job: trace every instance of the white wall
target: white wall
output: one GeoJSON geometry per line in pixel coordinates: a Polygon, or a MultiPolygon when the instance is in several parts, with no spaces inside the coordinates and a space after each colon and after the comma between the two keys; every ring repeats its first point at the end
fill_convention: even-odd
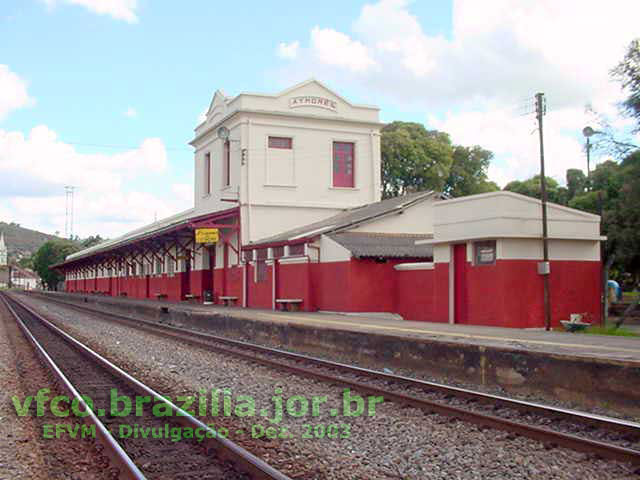
{"type": "Polygon", "coordinates": [[[435,244],[434,247],[434,263],[448,263],[451,259],[450,245],[446,244],[435,244]]]}
{"type": "MultiPolygon", "coordinates": [[[[549,240],[549,258],[552,260],[569,260],[600,261],[600,246],[598,241],[562,240],[549,240]]],[[[542,241],[538,239],[503,239],[498,241],[497,250],[497,259],[525,259],[542,260],[543,256],[542,247],[542,241]]]]}
{"type": "Polygon", "coordinates": [[[322,235],[319,244],[321,253],[321,257],[320,259],[322,263],[350,261],[351,257],[351,252],[327,236],[322,235]]]}
{"type": "Polygon", "coordinates": [[[206,122],[196,128],[196,138],[192,143],[195,147],[195,205],[197,213],[207,213],[242,205],[242,243],[258,240],[304,224],[323,219],[343,209],[378,201],[380,197],[380,127],[377,108],[353,105],[319,83],[311,80],[276,95],[241,94],[233,99],[227,99],[220,93],[216,93],[206,122]],[[333,141],[346,141],[355,143],[354,188],[333,188],[333,141]],[[221,124],[229,128],[231,141],[231,182],[228,188],[222,188],[223,166],[223,145],[216,132],[221,124]],[[330,100],[336,109],[328,109],[310,105],[292,108],[290,101],[301,96],[315,96],[330,100]],[[293,144],[292,150],[269,149],[268,136],[291,137],[293,144]],[[204,160],[206,152],[211,154],[212,189],[210,195],[204,194],[204,160]],[[238,199],[239,203],[226,202],[222,199],[238,199]],[[245,153],[245,164],[241,165],[243,149],[245,153]]]}
{"type": "MultiPolygon", "coordinates": [[[[541,205],[538,200],[508,192],[501,191],[438,202],[434,206],[434,236],[437,241],[452,241],[476,238],[533,237],[540,237],[542,233],[541,205]]],[[[549,204],[548,209],[549,237],[572,239],[598,239],[600,218],[594,215],[554,204],[549,204]]]]}
{"type": "Polygon", "coordinates": [[[350,231],[359,232],[384,233],[428,234],[433,234],[433,205],[437,200],[430,198],[422,202],[407,208],[401,213],[386,216],[378,220],[350,229],[350,231]]]}

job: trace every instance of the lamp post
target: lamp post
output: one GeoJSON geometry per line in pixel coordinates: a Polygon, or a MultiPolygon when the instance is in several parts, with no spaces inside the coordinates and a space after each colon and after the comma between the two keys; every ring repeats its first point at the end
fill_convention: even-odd
{"type": "MultiPolygon", "coordinates": [[[[607,286],[608,282],[608,263],[602,267],[601,292],[601,319],[603,325],[605,325],[607,320],[608,308],[607,286]]],[[[589,126],[583,128],[583,134],[586,139],[587,171],[587,188],[590,192],[593,189],[590,181],[590,152],[592,145],[590,141],[590,137],[597,133],[602,133],[589,126]]],[[[602,195],[602,191],[598,191],[597,195],[598,203],[598,209],[601,220],[600,221],[600,233],[602,234],[603,197],[602,195]]],[[[605,255],[604,243],[600,241],[600,258],[603,259],[605,255]]]]}
{"type": "Polygon", "coordinates": [[[596,133],[594,129],[590,126],[586,126],[582,131],[584,136],[586,139],[586,145],[587,167],[587,189],[591,190],[590,189],[590,151],[592,146],[590,142],[590,137],[596,133]]]}

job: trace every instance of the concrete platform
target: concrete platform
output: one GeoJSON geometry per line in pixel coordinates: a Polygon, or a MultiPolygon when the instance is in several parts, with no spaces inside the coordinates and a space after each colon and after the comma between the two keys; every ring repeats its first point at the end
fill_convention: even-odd
{"type": "Polygon", "coordinates": [[[406,321],[376,316],[254,310],[183,302],[177,303],[82,294],[48,293],[61,299],[92,303],[92,307],[106,308],[130,315],[135,314],[175,324],[203,328],[216,333],[238,336],[261,342],[319,353],[350,352],[363,364],[383,363],[391,367],[407,368],[462,382],[471,382],[573,403],[579,406],[611,408],[640,417],[640,338],[581,334],[406,321]]]}

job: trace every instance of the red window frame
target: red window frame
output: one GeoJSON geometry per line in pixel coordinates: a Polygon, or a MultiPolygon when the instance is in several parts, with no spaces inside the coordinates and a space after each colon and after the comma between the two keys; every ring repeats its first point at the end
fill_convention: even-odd
{"type": "Polygon", "coordinates": [[[351,188],[355,187],[355,142],[342,142],[334,141],[333,144],[332,167],[333,175],[333,187],[351,188]]]}
{"type": "Polygon", "coordinates": [[[292,149],[292,137],[284,137],[268,136],[268,147],[276,149],[292,149]]]}
{"type": "Polygon", "coordinates": [[[211,156],[209,152],[205,153],[204,168],[204,190],[207,195],[211,193],[211,156]]]}
{"type": "Polygon", "coordinates": [[[227,139],[224,144],[224,148],[223,157],[224,161],[223,168],[223,179],[225,187],[230,185],[230,143],[227,139]]]}

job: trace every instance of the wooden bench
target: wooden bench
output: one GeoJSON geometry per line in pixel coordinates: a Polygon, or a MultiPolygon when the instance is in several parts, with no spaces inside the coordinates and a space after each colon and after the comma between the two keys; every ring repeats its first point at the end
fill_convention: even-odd
{"type": "Polygon", "coordinates": [[[281,311],[297,311],[300,305],[304,301],[301,299],[276,299],[276,303],[281,311]]]}
{"type": "Polygon", "coordinates": [[[221,296],[220,295],[219,300],[221,300],[225,306],[235,306],[238,299],[238,297],[234,296],[221,296]]]}
{"type": "Polygon", "coordinates": [[[184,300],[197,300],[201,297],[199,295],[191,294],[185,294],[184,298],[186,299],[184,300]]]}
{"type": "Polygon", "coordinates": [[[156,293],[154,294],[157,299],[165,299],[169,296],[167,294],[163,293],[156,293]]]}

